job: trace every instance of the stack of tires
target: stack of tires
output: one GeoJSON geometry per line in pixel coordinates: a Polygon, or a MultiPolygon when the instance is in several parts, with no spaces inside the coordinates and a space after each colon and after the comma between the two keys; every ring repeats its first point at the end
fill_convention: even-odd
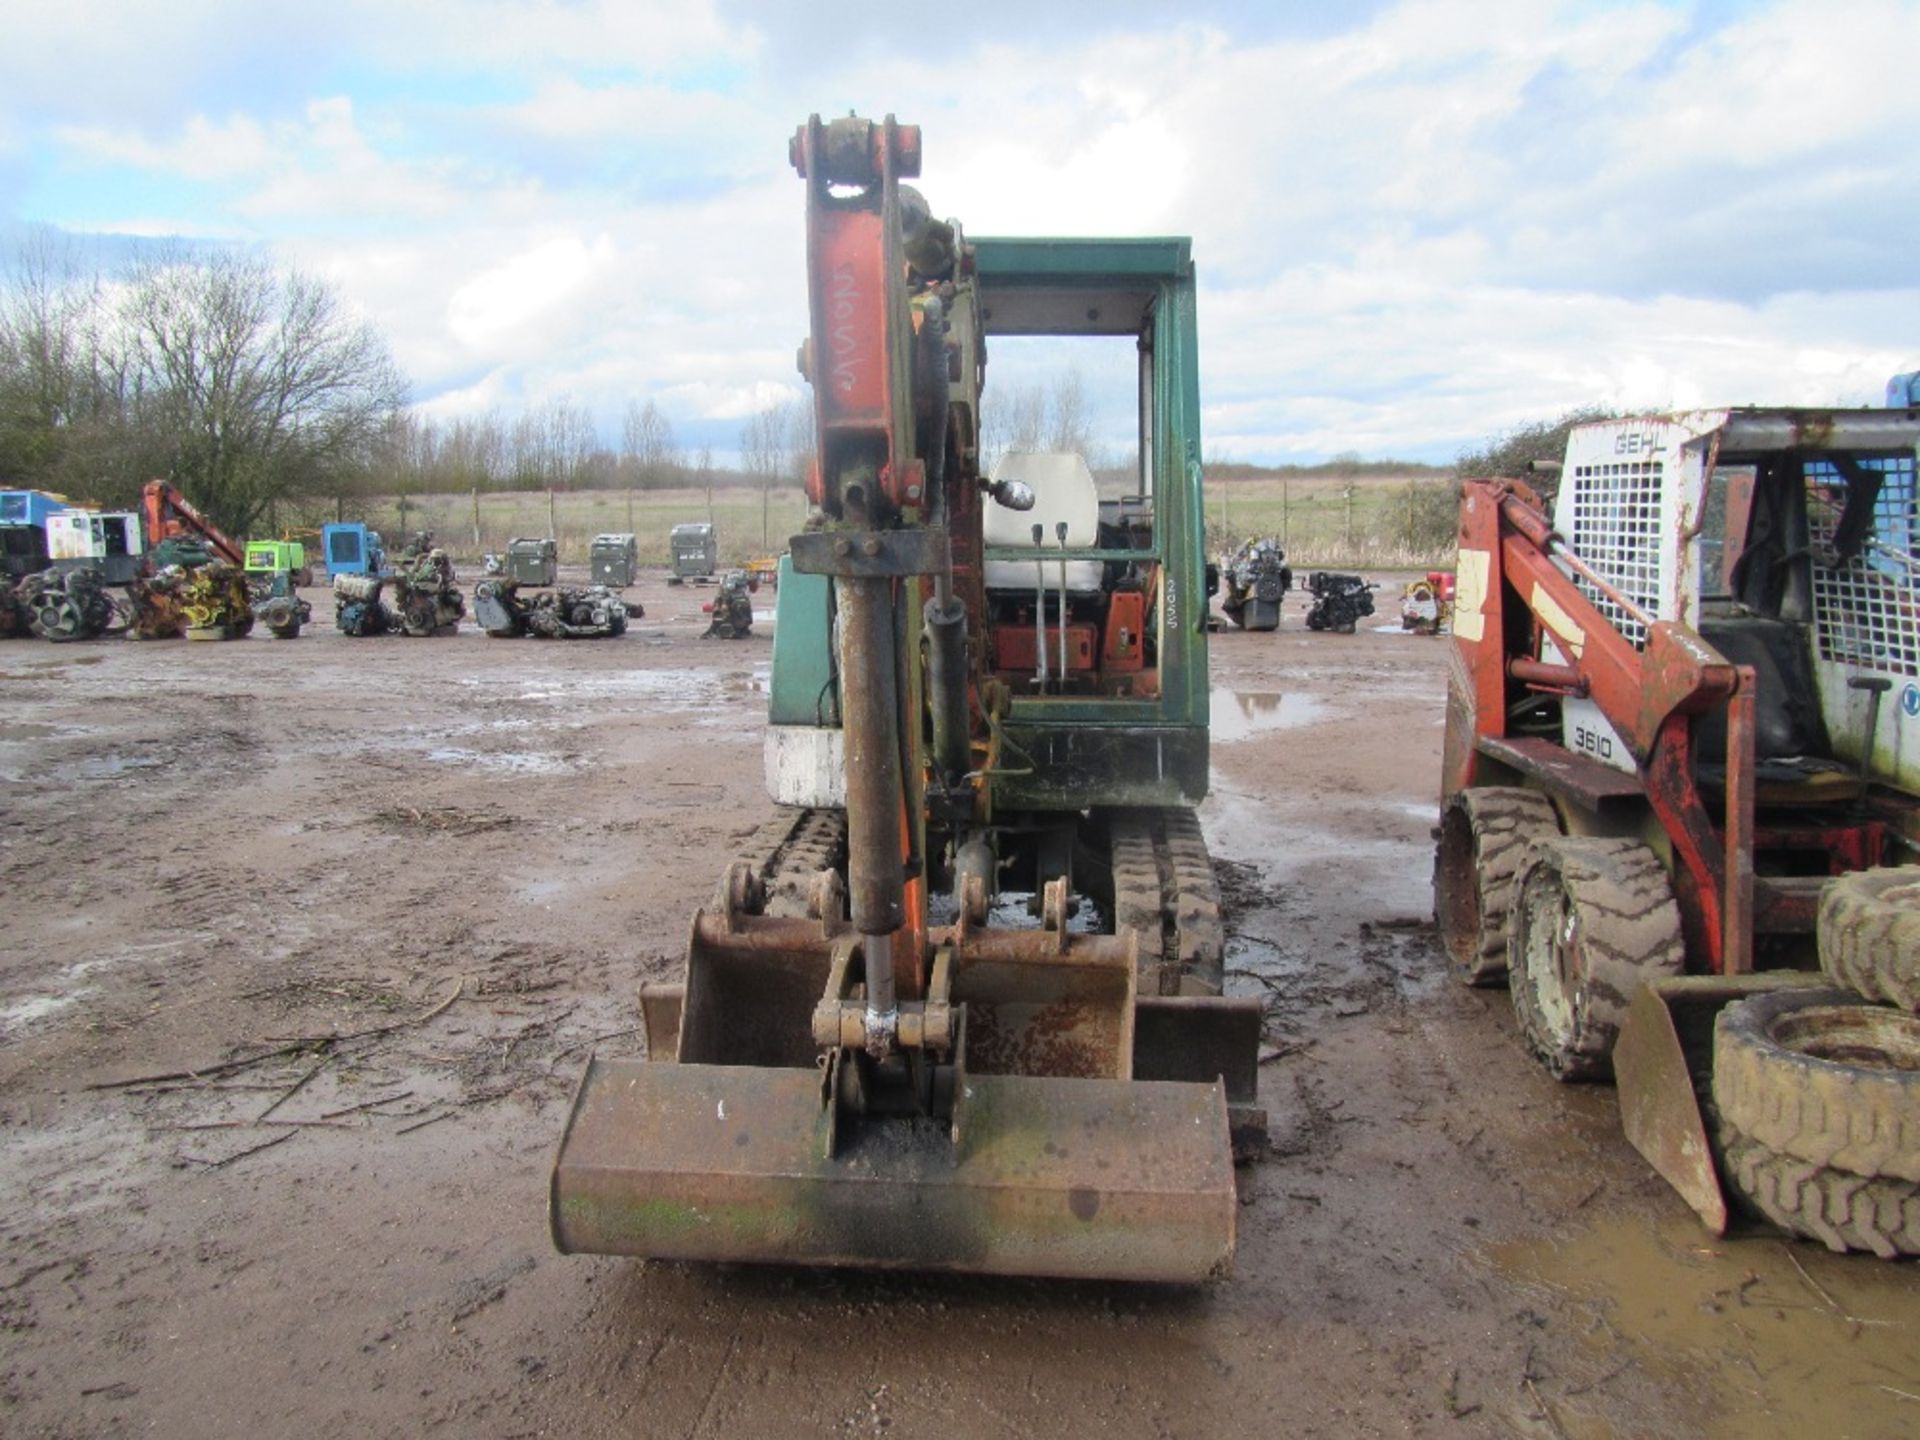
{"type": "Polygon", "coordinates": [[[1844,988],[1794,989],[1762,995],[1727,1006],[1716,1018],[1711,1098],[1728,1188],[1762,1216],[1789,1232],[1819,1239],[1833,1250],[1867,1250],[1887,1258],[1920,1254],[1920,1014],[1920,867],[1860,871],[1831,880],[1823,892],[1817,930],[1822,970],[1844,988]]]}

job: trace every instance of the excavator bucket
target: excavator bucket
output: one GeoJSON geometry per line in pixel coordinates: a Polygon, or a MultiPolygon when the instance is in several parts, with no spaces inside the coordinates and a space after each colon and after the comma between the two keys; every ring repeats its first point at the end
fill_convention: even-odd
{"type": "Polygon", "coordinates": [[[643,999],[654,1060],[590,1060],[551,1177],[550,1224],[559,1250],[684,1260],[765,1262],[1192,1283],[1223,1273],[1233,1254],[1237,1210],[1226,1084],[1131,1079],[1133,939],[1082,937],[1048,957],[1027,937],[984,937],[975,958],[954,965],[954,1006],[982,1019],[978,1037],[966,1018],[950,1115],[857,1116],[840,1113],[809,1039],[808,1019],[827,976],[823,946],[780,944],[798,934],[791,922],[743,919],[734,933],[696,917],[686,988],[650,986],[643,999]]]}
{"type": "Polygon", "coordinates": [[[1649,981],[1636,993],[1616,1043],[1613,1060],[1624,1134],[1655,1170],[1675,1188],[1715,1235],[1726,1232],[1729,1214],[1700,1097],[1710,1086],[1714,1018],[1727,1003],[1782,988],[1829,983],[1818,973],[1775,971],[1761,974],[1675,977],[1649,981]]]}

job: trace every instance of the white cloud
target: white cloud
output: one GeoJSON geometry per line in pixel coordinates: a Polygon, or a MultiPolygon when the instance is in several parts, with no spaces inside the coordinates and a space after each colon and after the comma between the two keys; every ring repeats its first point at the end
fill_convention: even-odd
{"type": "Polygon", "coordinates": [[[541,242],[474,276],[453,293],[448,302],[447,321],[450,334],[461,343],[479,350],[516,337],[522,341],[554,338],[551,329],[577,321],[583,304],[614,264],[616,250],[610,238],[602,234],[589,242],[569,233],[541,242]]]}
{"type": "Polygon", "coordinates": [[[796,51],[790,21],[701,0],[672,6],[601,0],[440,0],[399,8],[352,0],[318,20],[301,8],[184,1],[162,13],[79,1],[27,8],[0,63],[0,128],[41,172],[39,195],[80,197],[89,226],[261,239],[333,280],[382,326],[436,412],[462,413],[570,394],[611,424],[632,398],[654,395],[677,419],[729,423],[797,390],[791,356],[805,324],[801,185],[785,164],[785,138],[808,111],[884,113],[924,126],[928,200],[976,233],[1191,233],[1200,274],[1208,440],[1245,456],[1438,449],[1577,404],[1873,399],[1886,372],[1913,364],[1911,246],[1920,182],[1899,141],[1920,131],[1920,94],[1904,73],[1920,46],[1920,4],[1895,0],[1778,0],[1725,21],[1675,5],[1408,0],[1305,32],[1237,22],[1219,8],[1164,22],[1149,5],[1112,6],[1094,30],[1001,23],[936,48],[864,30],[865,43],[796,51]],[[85,177],[131,173],[141,180],[117,211],[85,177]]]}

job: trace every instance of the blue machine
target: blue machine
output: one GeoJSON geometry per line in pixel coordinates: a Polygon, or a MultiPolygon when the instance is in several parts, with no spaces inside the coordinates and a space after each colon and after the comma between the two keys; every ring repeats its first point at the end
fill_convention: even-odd
{"type": "Polygon", "coordinates": [[[1920,370],[1892,376],[1887,385],[1886,405],[1890,408],[1909,408],[1920,407],[1920,370]]]}
{"type": "Polygon", "coordinates": [[[15,526],[32,526],[44,529],[47,518],[68,508],[66,504],[47,493],[35,490],[0,490],[0,525],[15,526]]]}
{"type": "Polygon", "coordinates": [[[381,575],[385,569],[384,547],[379,533],[360,523],[328,523],[322,527],[322,549],[328,577],[343,574],[381,575]]]}

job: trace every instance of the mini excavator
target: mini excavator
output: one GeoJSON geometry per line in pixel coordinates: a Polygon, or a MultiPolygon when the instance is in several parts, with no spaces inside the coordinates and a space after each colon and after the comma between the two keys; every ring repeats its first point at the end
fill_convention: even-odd
{"type": "Polygon", "coordinates": [[[1206,794],[1208,700],[1194,277],[1187,240],[969,239],[901,181],[919,174],[922,137],[912,125],[812,117],[789,151],[805,186],[811,329],[800,356],[816,419],[808,523],[781,561],[766,768],[778,815],[691,922],[685,982],[642,987],[648,1060],[590,1058],[551,1174],[550,1223],[559,1250],[647,1257],[1196,1282],[1225,1273],[1235,1242],[1235,1159],[1265,1137],[1256,1088],[1261,1002],[1224,994],[1219,892],[1192,807],[1206,794]],[[1079,454],[1011,454],[983,475],[980,419],[988,340],[997,335],[1107,337],[1137,354],[1138,463],[1103,486],[1079,454]]]}

